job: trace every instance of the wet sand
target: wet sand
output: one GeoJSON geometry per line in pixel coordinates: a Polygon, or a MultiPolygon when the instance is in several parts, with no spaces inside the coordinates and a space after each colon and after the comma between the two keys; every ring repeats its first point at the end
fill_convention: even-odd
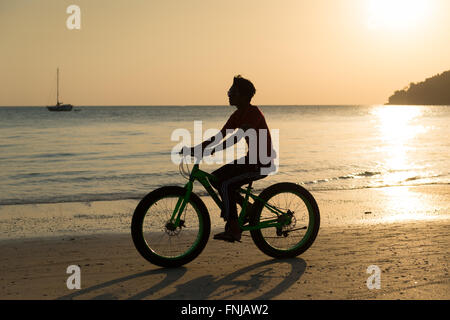
{"type": "MultiPolygon", "coordinates": [[[[356,208],[354,201],[345,202],[346,194],[336,192],[328,195],[318,195],[319,205],[323,210],[325,222],[313,246],[296,259],[274,260],[258,250],[248,235],[243,237],[242,243],[231,244],[211,239],[199,257],[183,267],[175,269],[163,269],[149,263],[141,257],[135,249],[129,234],[102,234],[14,239],[0,241],[0,299],[245,299],[450,299],[450,277],[448,269],[450,236],[450,219],[420,219],[415,221],[389,220],[377,223],[331,225],[326,223],[330,208],[337,214],[344,211],[354,210],[368,216],[378,214],[375,209],[370,215],[364,206],[356,208]],[[68,265],[79,265],[81,269],[81,289],[69,290],[65,283],[69,276],[66,272],[68,265]],[[367,279],[372,275],[366,272],[370,265],[376,265],[381,269],[380,289],[367,289],[367,279]]],[[[360,197],[369,203],[373,201],[373,190],[364,190],[360,197]]],[[[431,191],[425,194],[446,196],[447,187],[438,192],[436,188],[423,188],[431,191]]],[[[400,210],[393,216],[402,217],[400,210]]]]}

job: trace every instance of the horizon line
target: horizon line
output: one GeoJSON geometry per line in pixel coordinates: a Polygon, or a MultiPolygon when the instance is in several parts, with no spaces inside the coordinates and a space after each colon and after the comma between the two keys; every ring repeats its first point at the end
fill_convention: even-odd
{"type": "MultiPolygon", "coordinates": [[[[116,105],[73,105],[74,108],[87,107],[230,107],[230,105],[212,104],[201,104],[183,105],[169,104],[165,105],[161,104],[161,105],[156,104],[142,105],[127,105],[120,104],[116,105]]],[[[385,103],[375,103],[371,104],[256,104],[255,106],[267,107],[292,106],[364,106],[385,105],[385,103]]],[[[48,105],[0,105],[0,108],[7,107],[27,107],[46,108],[48,105]]]]}

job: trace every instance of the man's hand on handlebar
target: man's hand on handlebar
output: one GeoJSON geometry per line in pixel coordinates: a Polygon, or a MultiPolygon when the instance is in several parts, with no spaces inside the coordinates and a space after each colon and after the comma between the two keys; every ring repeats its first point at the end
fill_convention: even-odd
{"type": "Polygon", "coordinates": [[[183,146],[179,153],[180,155],[184,156],[191,155],[189,156],[194,156],[194,148],[186,147],[188,146],[183,146]]]}
{"type": "MultiPolygon", "coordinates": [[[[195,148],[192,147],[192,148],[185,146],[183,146],[179,153],[181,156],[185,156],[189,155],[193,157],[195,157],[195,148]]],[[[208,154],[212,156],[215,152],[216,151],[213,147],[213,149],[209,149],[212,151],[206,150],[204,152],[207,156],[208,154]]]]}

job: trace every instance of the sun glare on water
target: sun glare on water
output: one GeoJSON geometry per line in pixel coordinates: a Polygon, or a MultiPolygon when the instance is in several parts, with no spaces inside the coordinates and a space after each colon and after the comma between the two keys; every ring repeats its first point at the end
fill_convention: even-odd
{"type": "Polygon", "coordinates": [[[420,106],[379,106],[370,112],[377,117],[381,144],[379,149],[383,156],[383,166],[387,171],[383,176],[384,183],[388,185],[394,185],[402,182],[409,178],[419,175],[420,173],[415,171],[414,159],[410,159],[409,155],[413,150],[415,144],[411,142],[417,136],[426,132],[427,128],[420,124],[420,118],[423,114],[420,106]]]}
{"type": "Polygon", "coordinates": [[[432,1],[428,0],[368,0],[368,11],[369,15],[368,24],[369,28],[374,29],[407,29],[412,27],[416,27],[426,19],[430,12],[432,1]]]}

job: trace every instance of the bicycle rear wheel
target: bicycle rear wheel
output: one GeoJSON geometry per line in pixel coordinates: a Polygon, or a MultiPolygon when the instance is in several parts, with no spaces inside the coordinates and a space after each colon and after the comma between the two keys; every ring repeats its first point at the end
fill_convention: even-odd
{"type": "Polygon", "coordinates": [[[312,195],[305,188],[293,183],[278,183],[263,190],[259,196],[266,203],[285,213],[278,216],[270,210],[260,201],[256,201],[251,218],[250,224],[255,226],[264,221],[276,219],[280,222],[286,221],[282,227],[274,227],[252,230],[251,235],[254,242],[259,249],[267,255],[277,258],[291,258],[299,255],[308,249],[314,241],[318,233],[320,224],[320,215],[318,206],[312,195]]]}
{"type": "Polygon", "coordinates": [[[170,219],[177,203],[179,199],[184,197],[186,193],[186,189],[181,187],[173,186],[158,188],[150,193],[142,199],[136,208],[132,218],[131,231],[134,244],[139,253],[147,260],[156,265],[164,267],[178,267],[191,261],[197,257],[205,247],[209,237],[210,231],[210,218],[206,207],[203,202],[196,194],[192,193],[186,206],[181,215],[180,225],[175,228],[170,219]]]}

